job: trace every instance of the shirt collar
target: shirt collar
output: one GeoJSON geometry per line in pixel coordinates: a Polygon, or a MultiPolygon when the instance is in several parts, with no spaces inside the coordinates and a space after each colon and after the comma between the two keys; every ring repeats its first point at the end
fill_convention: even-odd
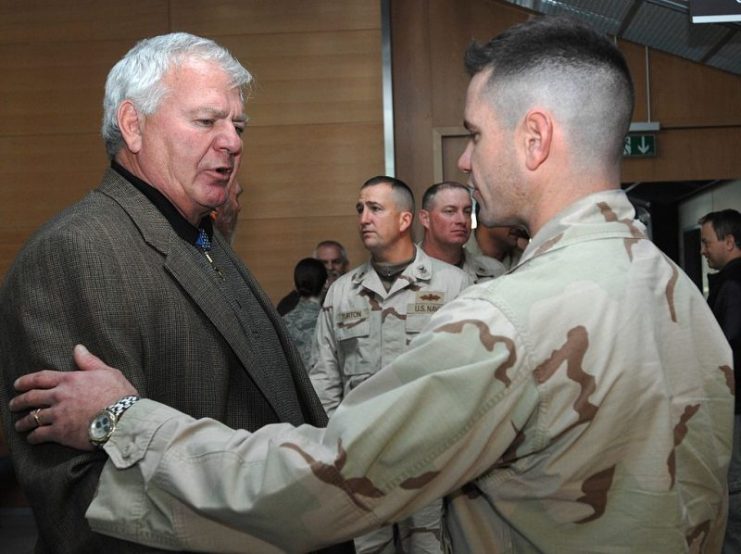
{"type": "Polygon", "coordinates": [[[149,199],[168,221],[174,230],[182,239],[191,244],[196,244],[201,229],[203,229],[208,237],[209,241],[213,239],[213,229],[212,220],[209,215],[203,216],[198,228],[189,223],[169,200],[158,190],[133,174],[113,159],[111,162],[111,168],[118,173],[149,199]]]}

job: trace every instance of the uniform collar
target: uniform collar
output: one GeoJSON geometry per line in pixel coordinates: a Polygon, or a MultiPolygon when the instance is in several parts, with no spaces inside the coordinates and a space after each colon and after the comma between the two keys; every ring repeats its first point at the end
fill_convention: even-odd
{"type": "Polygon", "coordinates": [[[593,193],[571,204],[546,223],[533,237],[518,263],[521,265],[536,256],[580,242],[609,238],[622,238],[629,241],[635,241],[647,239],[645,226],[635,218],[635,210],[623,191],[617,189],[593,193]]]}
{"type": "MultiPolygon", "coordinates": [[[[414,283],[418,281],[429,281],[432,277],[432,263],[430,257],[420,248],[416,248],[416,254],[414,259],[401,274],[397,279],[397,283],[392,287],[391,292],[396,289],[400,280],[406,281],[408,283],[414,283]]],[[[368,281],[371,277],[376,280],[380,281],[369,260],[353,273],[352,278],[353,285],[357,286],[362,285],[367,285],[368,281]]]]}

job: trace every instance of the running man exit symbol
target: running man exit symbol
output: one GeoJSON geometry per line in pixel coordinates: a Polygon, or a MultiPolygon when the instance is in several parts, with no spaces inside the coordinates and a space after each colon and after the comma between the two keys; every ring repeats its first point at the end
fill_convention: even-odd
{"type": "Polygon", "coordinates": [[[656,157],[656,140],[655,135],[647,134],[632,134],[626,136],[624,144],[623,155],[625,157],[656,157]]]}

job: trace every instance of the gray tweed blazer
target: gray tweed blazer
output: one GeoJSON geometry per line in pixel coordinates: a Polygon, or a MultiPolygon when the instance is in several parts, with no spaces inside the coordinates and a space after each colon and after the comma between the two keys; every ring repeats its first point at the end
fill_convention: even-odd
{"type": "Polygon", "coordinates": [[[106,457],[103,452],[81,453],[56,445],[29,446],[13,428],[6,402],[13,396],[12,382],[21,374],[41,368],[73,369],[72,348],[79,341],[112,366],[120,368],[144,396],[169,404],[193,416],[215,418],[231,426],[253,430],[271,422],[325,424],[326,417],[281,320],[251,274],[223,239],[216,235],[214,248],[222,260],[229,260],[243,282],[242,299],[249,299],[247,318],[261,334],[245,332],[245,318],[240,322],[224,293],[217,288],[192,246],[181,240],[157,208],[117,173],[108,169],[99,188],[43,226],[23,248],[6,277],[0,293],[0,412],[18,478],[33,508],[40,532],[36,552],[146,552],[152,549],[92,533],[84,517],[106,457]],[[265,365],[265,349],[272,355],[270,368],[265,365]]]}

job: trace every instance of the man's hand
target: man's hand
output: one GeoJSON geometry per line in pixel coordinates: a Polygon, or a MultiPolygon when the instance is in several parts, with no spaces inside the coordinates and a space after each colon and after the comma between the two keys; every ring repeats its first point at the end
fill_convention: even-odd
{"type": "Polygon", "coordinates": [[[77,345],[74,350],[74,361],[81,371],[65,372],[45,370],[25,375],[15,380],[14,387],[20,394],[10,401],[10,410],[16,412],[29,411],[15,423],[15,429],[20,432],[29,432],[27,439],[32,444],[55,442],[82,450],[93,450],[88,438],[88,425],[96,413],[127,395],[138,395],[137,391],[127,380],[120,371],[107,365],[81,345],[77,345]]]}

